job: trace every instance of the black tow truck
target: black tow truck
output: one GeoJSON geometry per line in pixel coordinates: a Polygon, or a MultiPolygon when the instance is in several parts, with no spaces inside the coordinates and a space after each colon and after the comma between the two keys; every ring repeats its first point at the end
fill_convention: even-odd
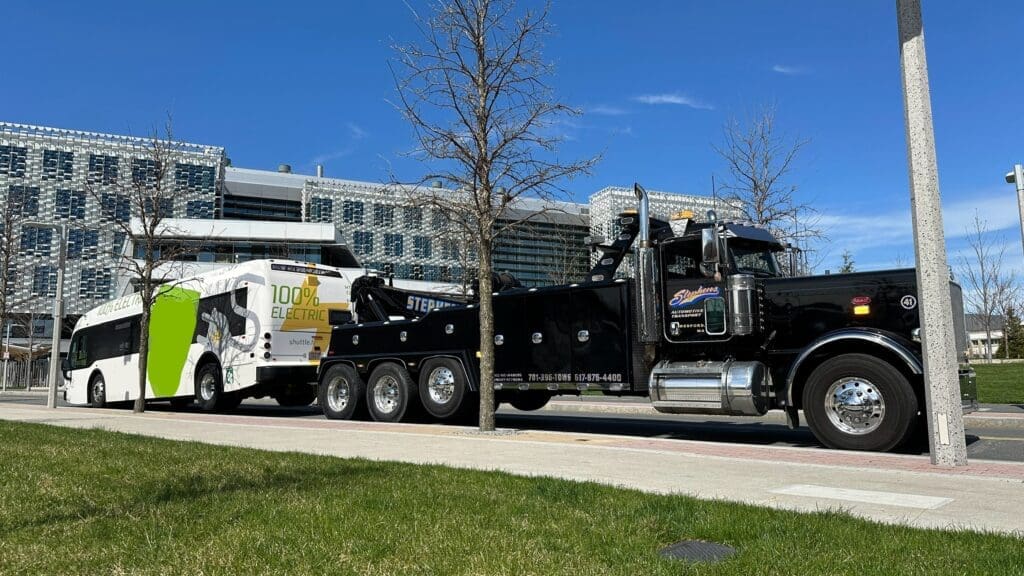
{"type": "MultiPolygon", "coordinates": [[[[832,448],[885,451],[905,445],[924,424],[923,364],[914,269],[785,278],[776,259],[785,247],[761,228],[717,220],[712,212],[704,223],[685,217],[664,221],[648,217],[648,194],[637,184],[638,210],[618,216],[619,234],[608,243],[595,245],[596,262],[586,282],[543,288],[523,288],[507,282],[495,296],[495,398],[524,410],[539,409],[554,395],[599,390],[606,394],[647,396],[660,413],[758,416],[772,409],[783,409],[791,426],[798,425],[800,409],[816,438],[832,448]],[[633,279],[614,277],[627,256],[633,257],[633,279]]],[[[442,295],[405,294],[375,278],[352,288],[358,322],[334,327],[328,353],[320,365],[319,402],[328,418],[370,417],[382,421],[400,421],[420,406],[439,420],[453,419],[478,406],[479,313],[476,304],[442,295]],[[411,305],[423,297],[437,299],[434,306],[411,305]]],[[[964,412],[977,408],[974,374],[966,360],[967,343],[960,286],[950,281],[964,412]]]]}

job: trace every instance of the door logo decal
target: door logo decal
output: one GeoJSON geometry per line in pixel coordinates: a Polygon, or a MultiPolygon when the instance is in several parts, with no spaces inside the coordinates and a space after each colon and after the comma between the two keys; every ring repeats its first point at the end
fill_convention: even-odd
{"type": "Polygon", "coordinates": [[[685,288],[678,291],[672,297],[669,304],[671,308],[685,308],[701,302],[708,298],[720,296],[720,288],[716,286],[709,286],[707,287],[701,286],[693,290],[685,288]]]}
{"type": "Polygon", "coordinates": [[[913,295],[908,294],[902,297],[900,301],[901,306],[906,310],[910,310],[914,309],[917,305],[917,298],[913,295]]]}

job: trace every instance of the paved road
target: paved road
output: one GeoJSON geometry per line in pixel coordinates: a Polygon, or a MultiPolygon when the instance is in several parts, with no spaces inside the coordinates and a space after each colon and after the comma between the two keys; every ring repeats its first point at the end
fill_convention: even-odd
{"type": "MultiPolygon", "coordinates": [[[[528,430],[579,433],[610,434],[633,437],[707,441],[772,446],[798,447],[813,451],[823,450],[805,426],[792,431],[783,425],[755,418],[648,414],[610,414],[596,411],[586,412],[586,407],[566,406],[562,409],[553,404],[552,409],[527,413],[504,407],[498,413],[498,427],[528,430]]],[[[968,458],[1024,462],[1024,427],[1015,429],[977,428],[967,430],[968,458]]],[[[272,400],[258,400],[248,399],[236,410],[234,414],[282,419],[324,419],[318,407],[282,408],[272,400]]],[[[0,402],[31,404],[45,404],[45,397],[40,394],[9,391],[0,395],[0,402]]],[[[153,403],[148,409],[161,412],[173,411],[167,403],[153,403]]],[[[184,412],[199,412],[194,407],[184,412]]]]}

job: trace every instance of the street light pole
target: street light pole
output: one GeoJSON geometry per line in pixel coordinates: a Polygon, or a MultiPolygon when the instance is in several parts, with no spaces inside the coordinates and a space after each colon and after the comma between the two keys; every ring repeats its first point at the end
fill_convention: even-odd
{"type": "Polygon", "coordinates": [[[1020,164],[1016,164],[1013,171],[1006,174],[1005,179],[1007,183],[1016,184],[1019,211],[1020,215],[1022,239],[1022,245],[1024,245],[1024,165],[1020,164]]]}
{"type": "Polygon", "coordinates": [[[63,290],[64,270],[66,262],[67,238],[67,227],[61,223],[53,223],[29,221],[22,224],[23,227],[49,228],[57,231],[58,239],[58,257],[56,269],[56,287],[53,308],[53,317],[51,347],[51,355],[49,364],[47,408],[56,408],[57,392],[57,379],[60,374],[60,345],[62,329],[63,309],[63,290]]]}
{"type": "Polygon", "coordinates": [[[953,327],[948,265],[944,236],[923,28],[920,0],[896,0],[898,23],[913,228],[915,240],[916,268],[924,366],[925,397],[931,464],[943,466],[965,466],[967,461],[958,368],[958,358],[953,327]]]}

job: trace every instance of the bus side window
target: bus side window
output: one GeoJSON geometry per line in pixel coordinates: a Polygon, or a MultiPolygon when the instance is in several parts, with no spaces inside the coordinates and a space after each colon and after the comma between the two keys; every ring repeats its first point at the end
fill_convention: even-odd
{"type": "Polygon", "coordinates": [[[72,370],[86,368],[89,364],[88,345],[89,339],[87,329],[75,333],[70,344],[69,351],[69,357],[72,370]]]}

